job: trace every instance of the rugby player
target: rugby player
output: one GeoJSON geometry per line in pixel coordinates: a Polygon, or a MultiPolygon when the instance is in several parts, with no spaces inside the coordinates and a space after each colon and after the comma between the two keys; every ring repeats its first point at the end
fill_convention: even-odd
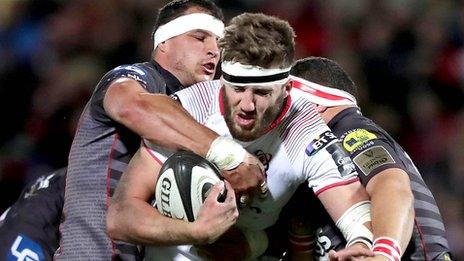
{"type": "MultiPolygon", "coordinates": [[[[431,192],[423,180],[418,170],[408,155],[396,141],[384,130],[368,118],[363,115],[356,102],[356,85],[342,68],[334,61],[320,57],[310,57],[298,60],[292,68],[291,74],[298,77],[293,83],[295,87],[305,91],[312,102],[316,104],[316,109],[335,135],[341,139],[344,148],[350,155],[359,174],[361,182],[366,188],[372,203],[372,225],[374,237],[375,260],[451,260],[443,222],[439,209],[431,192]]],[[[340,235],[333,223],[326,222],[328,218],[320,218],[323,223],[317,231],[316,240],[318,244],[317,257],[321,258],[331,250],[340,250],[346,242],[340,235]]],[[[296,198],[300,205],[304,204],[304,200],[296,198]]],[[[312,207],[310,213],[316,213],[312,207]]],[[[344,256],[343,252],[339,252],[339,256],[344,256]]],[[[307,218],[314,219],[314,215],[307,218]]],[[[314,225],[313,221],[308,223],[314,225]]],[[[336,252],[331,254],[337,256],[336,252]]]]}
{"type": "MultiPolygon", "coordinates": [[[[267,247],[267,236],[264,230],[275,223],[281,210],[298,186],[306,181],[323,204],[346,238],[349,246],[370,246],[372,235],[368,228],[370,221],[370,202],[365,191],[359,182],[354,166],[338,140],[323,121],[303,92],[298,90],[292,91],[289,74],[294,54],[294,32],[288,23],[277,18],[260,14],[245,13],[232,19],[220,41],[222,52],[222,76],[220,81],[203,82],[178,92],[173,95],[196,120],[227,138],[231,137],[242,143],[249,152],[260,156],[266,168],[269,197],[263,198],[255,196],[247,206],[239,209],[239,217],[234,209],[230,210],[227,220],[222,223],[211,222],[205,215],[213,205],[224,204],[215,200],[221,184],[216,185],[216,192],[207,198],[198,215],[198,219],[191,223],[165,217],[150,205],[149,200],[152,196],[161,165],[173,151],[145,141],[123,174],[109,209],[108,220],[108,232],[113,239],[154,246],[149,248],[149,255],[157,260],[179,260],[204,258],[240,260],[262,256],[267,247]],[[235,240],[229,240],[242,247],[226,253],[221,245],[207,245],[218,241],[222,235],[230,236],[229,231],[223,234],[233,224],[235,240]]],[[[370,250],[363,249],[365,255],[370,255],[370,250]]]]}
{"type": "Polygon", "coordinates": [[[62,168],[49,174],[40,176],[30,184],[26,185],[17,201],[0,216],[0,256],[2,260],[27,260],[52,260],[54,254],[59,245],[59,235],[58,230],[64,198],[64,192],[66,173],[66,168],[62,168]]]}
{"type": "MultiPolygon", "coordinates": [[[[142,137],[152,143],[173,149],[186,149],[206,157],[222,170],[222,174],[239,193],[262,187],[264,180],[263,168],[259,161],[244,150],[242,146],[230,139],[224,139],[214,132],[197,123],[179,104],[163,94],[170,94],[194,83],[213,79],[219,58],[217,40],[223,33],[222,11],[210,0],[176,0],[169,3],[159,11],[153,34],[154,48],[150,61],[143,63],[119,66],[102,77],[84,110],[70,151],[67,172],[65,198],[63,210],[63,221],[60,227],[62,235],[60,247],[55,256],[57,260],[81,259],[88,260],[117,258],[121,259],[137,257],[137,249],[118,242],[111,241],[107,234],[106,223],[107,208],[114,189],[133,154],[137,151],[142,137]]],[[[217,205],[218,211],[229,206],[217,205]]]]}

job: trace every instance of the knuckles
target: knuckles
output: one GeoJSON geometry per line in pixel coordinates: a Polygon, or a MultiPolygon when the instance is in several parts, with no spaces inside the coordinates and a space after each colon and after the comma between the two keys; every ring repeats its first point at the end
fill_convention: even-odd
{"type": "MultiPolygon", "coordinates": [[[[265,176],[263,170],[259,164],[259,162],[252,164],[247,163],[243,161],[238,167],[232,170],[226,171],[221,172],[222,176],[230,183],[232,187],[237,193],[250,192],[258,188],[259,188],[260,184],[265,180],[265,176]]],[[[254,158],[251,159],[255,160],[254,158]]]]}

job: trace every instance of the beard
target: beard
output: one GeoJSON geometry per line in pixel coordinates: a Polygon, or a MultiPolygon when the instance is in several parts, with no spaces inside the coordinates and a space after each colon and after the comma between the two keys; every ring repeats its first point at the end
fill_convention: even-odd
{"type": "Polygon", "coordinates": [[[224,118],[231,134],[233,138],[242,141],[247,142],[255,140],[260,137],[264,135],[269,129],[272,123],[277,117],[281,111],[283,107],[285,98],[284,93],[279,97],[277,99],[274,105],[267,108],[262,115],[254,114],[254,124],[247,127],[241,126],[235,123],[233,119],[233,109],[227,96],[224,91],[222,94],[223,95],[222,99],[224,104],[224,118]]]}

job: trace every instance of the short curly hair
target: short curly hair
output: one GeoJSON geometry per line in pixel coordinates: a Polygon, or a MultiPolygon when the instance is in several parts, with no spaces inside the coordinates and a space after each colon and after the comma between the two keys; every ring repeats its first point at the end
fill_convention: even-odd
{"type": "Polygon", "coordinates": [[[288,22],[273,16],[265,15],[261,13],[244,13],[233,18],[225,29],[224,37],[220,39],[219,45],[222,50],[222,60],[225,61],[239,62],[243,64],[259,66],[265,68],[287,68],[291,66],[293,62],[295,53],[295,34],[293,29],[288,22]]]}

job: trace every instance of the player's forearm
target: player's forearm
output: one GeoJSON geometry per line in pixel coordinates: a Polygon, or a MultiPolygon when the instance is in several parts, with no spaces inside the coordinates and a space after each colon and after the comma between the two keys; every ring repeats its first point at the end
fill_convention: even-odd
{"type": "Polygon", "coordinates": [[[136,244],[149,245],[156,245],[160,246],[169,245],[196,244],[203,242],[197,235],[194,224],[166,217],[162,215],[155,209],[145,202],[134,199],[119,202],[113,201],[109,208],[107,219],[108,234],[114,240],[120,240],[136,244]]]}
{"type": "Polygon", "coordinates": [[[174,150],[183,149],[192,151],[202,156],[206,155],[212,142],[218,135],[213,131],[196,122],[180,105],[169,97],[164,95],[141,93],[138,98],[134,107],[123,121],[142,137],[158,145],[174,150]]]}
{"type": "Polygon", "coordinates": [[[360,202],[367,201],[370,199],[365,189],[360,182],[357,181],[346,185],[338,186],[331,188],[323,192],[318,196],[321,201],[326,209],[333,220],[338,220],[348,208],[360,202]]]}
{"type": "Polygon", "coordinates": [[[350,184],[331,188],[319,194],[319,198],[343,235],[347,242],[347,246],[350,246],[358,242],[362,243],[369,247],[372,243],[372,237],[370,217],[370,203],[367,192],[359,182],[354,182],[350,184]]]}
{"type": "Polygon", "coordinates": [[[156,144],[172,150],[184,149],[192,151],[200,155],[205,156],[212,142],[218,135],[218,134],[196,122],[180,104],[164,94],[150,94],[137,82],[131,79],[121,78],[114,81],[107,90],[103,103],[105,110],[112,119],[122,124],[140,136],[156,144]]]}
{"type": "MultiPolygon", "coordinates": [[[[384,173],[385,175],[374,177],[377,179],[370,182],[367,187],[368,192],[371,197],[371,201],[372,205],[371,210],[374,238],[383,236],[393,238],[400,244],[402,251],[405,250],[411,238],[414,220],[414,216],[413,197],[407,177],[406,173],[384,173]]],[[[400,171],[393,169],[385,171],[400,171]]]]}

